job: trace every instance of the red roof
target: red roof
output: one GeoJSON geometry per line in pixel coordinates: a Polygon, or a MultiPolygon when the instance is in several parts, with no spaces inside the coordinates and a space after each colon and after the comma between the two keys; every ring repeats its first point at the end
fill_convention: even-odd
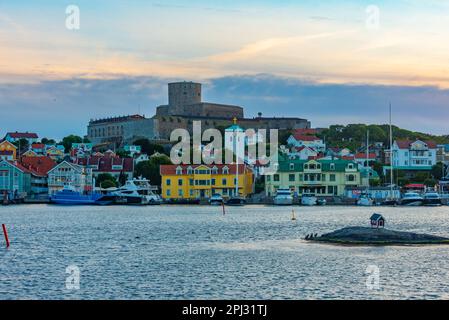
{"type": "MultiPolygon", "coordinates": [[[[355,155],[355,159],[366,159],[367,156],[366,153],[358,153],[355,155]]],[[[376,154],[374,153],[369,153],[369,159],[376,159],[376,154]]]]}
{"type": "Polygon", "coordinates": [[[26,139],[37,139],[38,137],[39,136],[35,133],[31,133],[25,132],[26,133],[16,132],[10,132],[6,134],[8,135],[12,138],[17,139],[25,138],[26,139]]]}
{"type": "Polygon", "coordinates": [[[116,157],[106,156],[100,157],[96,156],[92,156],[87,158],[80,158],[75,160],[76,164],[84,166],[88,165],[91,166],[98,166],[98,169],[94,169],[93,171],[98,172],[133,172],[134,168],[134,163],[132,158],[123,158],[115,156],[116,157]],[[123,169],[113,169],[113,166],[123,166],[123,169]]]}
{"type": "Polygon", "coordinates": [[[36,149],[43,149],[45,148],[45,144],[39,143],[33,143],[31,146],[31,148],[36,149]]]}
{"type": "Polygon", "coordinates": [[[314,141],[321,140],[321,139],[315,136],[303,135],[294,133],[293,136],[297,141],[310,141],[308,142],[314,141]]]}
{"type": "Polygon", "coordinates": [[[341,156],[340,159],[345,160],[353,161],[355,159],[353,155],[349,155],[351,156],[341,156]]]}
{"type": "MultiPolygon", "coordinates": [[[[410,140],[396,140],[397,146],[398,144],[399,149],[409,149],[411,144],[419,140],[412,141],[410,140]]],[[[422,141],[427,144],[427,146],[431,149],[435,149],[437,148],[437,144],[433,141],[422,141]]]]}
{"type": "MultiPolygon", "coordinates": [[[[214,167],[216,167],[219,171],[219,173],[222,173],[222,169],[225,167],[229,167],[229,174],[236,174],[236,170],[237,166],[235,164],[225,165],[223,164],[219,165],[215,165],[211,164],[213,165],[161,165],[160,168],[160,173],[163,175],[175,175],[176,173],[176,168],[181,167],[183,171],[183,175],[187,173],[187,168],[191,167],[194,170],[199,167],[206,167],[210,169],[214,167]]],[[[251,170],[244,164],[238,164],[239,172],[240,173],[244,172],[244,170],[251,170]]]]}
{"type": "Polygon", "coordinates": [[[296,129],[293,131],[293,135],[297,134],[298,135],[315,135],[317,134],[317,130],[315,129],[308,128],[306,129],[296,129]]]}
{"type": "Polygon", "coordinates": [[[21,162],[20,164],[30,172],[34,174],[35,175],[46,176],[51,169],[56,166],[56,162],[52,159],[49,157],[41,156],[43,157],[23,157],[21,158],[21,162]]]}
{"type": "Polygon", "coordinates": [[[425,185],[423,184],[409,184],[404,187],[406,188],[425,188],[425,185]]]}

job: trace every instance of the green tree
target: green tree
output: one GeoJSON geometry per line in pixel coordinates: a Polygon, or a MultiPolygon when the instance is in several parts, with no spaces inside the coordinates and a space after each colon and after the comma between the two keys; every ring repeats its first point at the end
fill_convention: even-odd
{"type": "Polygon", "coordinates": [[[41,141],[41,143],[47,145],[51,145],[56,144],[56,141],[54,139],[42,138],[41,141]]]}
{"type": "Polygon", "coordinates": [[[17,141],[13,143],[17,148],[20,154],[28,150],[29,148],[29,143],[27,139],[23,138],[22,138],[17,141]]]}
{"type": "Polygon", "coordinates": [[[74,135],[70,135],[63,138],[61,143],[64,147],[65,148],[65,152],[69,152],[72,147],[72,144],[75,143],[82,143],[85,141],[79,136],[74,135]]]}
{"type": "Polygon", "coordinates": [[[438,163],[432,167],[431,172],[432,177],[437,180],[441,180],[443,176],[443,170],[444,164],[440,162],[438,163]]]}
{"type": "Polygon", "coordinates": [[[104,180],[106,181],[102,181],[100,185],[102,189],[115,188],[116,186],[116,182],[111,180],[104,180]]]}
{"type": "Polygon", "coordinates": [[[109,181],[114,183],[114,186],[117,186],[117,182],[115,177],[108,173],[101,173],[103,174],[99,174],[96,180],[96,184],[97,188],[99,186],[103,187],[102,185],[104,181],[109,181]]]}
{"type": "Polygon", "coordinates": [[[131,157],[130,152],[128,151],[126,151],[122,149],[121,149],[119,150],[118,150],[115,152],[117,156],[124,158],[128,158],[131,157]]]}
{"type": "Polygon", "coordinates": [[[143,161],[137,164],[135,168],[135,172],[134,173],[135,177],[143,177],[150,180],[150,184],[160,186],[161,184],[160,165],[164,165],[171,164],[170,159],[165,155],[156,157],[152,157],[149,161],[143,161]]]}
{"type": "Polygon", "coordinates": [[[152,155],[156,152],[163,153],[165,152],[164,147],[161,145],[150,142],[148,139],[139,139],[133,142],[134,146],[135,145],[141,146],[142,153],[144,153],[148,155],[152,155]]]}

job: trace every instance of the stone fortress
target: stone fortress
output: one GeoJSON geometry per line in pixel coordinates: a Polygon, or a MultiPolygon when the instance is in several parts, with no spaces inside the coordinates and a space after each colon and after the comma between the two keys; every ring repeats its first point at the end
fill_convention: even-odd
{"type": "Polygon", "coordinates": [[[202,130],[213,128],[223,129],[232,125],[233,118],[237,118],[240,126],[246,129],[271,129],[288,130],[302,128],[310,128],[311,124],[308,120],[300,118],[270,117],[263,117],[260,112],[256,118],[245,118],[243,107],[206,102],[202,102],[202,84],[191,82],[168,83],[168,104],[156,107],[156,113],[151,119],[138,115],[91,120],[88,125],[86,137],[95,145],[103,144],[112,148],[117,148],[127,144],[132,144],[136,139],[144,138],[161,143],[168,143],[172,131],[179,128],[188,129],[191,133],[193,121],[201,121],[202,130]]]}

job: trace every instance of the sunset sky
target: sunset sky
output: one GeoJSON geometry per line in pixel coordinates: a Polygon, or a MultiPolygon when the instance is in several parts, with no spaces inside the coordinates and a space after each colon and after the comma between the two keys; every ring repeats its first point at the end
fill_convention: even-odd
{"type": "Polygon", "coordinates": [[[194,0],[186,1],[102,0],[46,1],[0,0],[0,135],[13,130],[37,131],[42,136],[61,137],[68,133],[85,134],[87,122],[92,118],[141,112],[151,117],[157,105],[166,103],[166,81],[191,80],[204,82],[205,99],[210,101],[244,105],[247,116],[255,116],[259,111],[268,116],[294,116],[308,118],[314,126],[353,122],[384,123],[388,120],[387,110],[389,101],[393,103],[396,124],[414,130],[449,135],[447,123],[449,116],[449,0],[333,1],[210,1],[194,0]],[[66,7],[72,4],[80,8],[80,30],[66,29],[66,7]],[[378,6],[380,15],[378,27],[371,25],[369,5],[378,6]]]}

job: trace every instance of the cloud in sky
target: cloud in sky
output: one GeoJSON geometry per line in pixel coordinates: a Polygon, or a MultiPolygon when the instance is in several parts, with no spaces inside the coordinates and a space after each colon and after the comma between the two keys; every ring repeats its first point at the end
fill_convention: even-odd
{"type": "MultiPolygon", "coordinates": [[[[232,76],[208,79],[203,86],[205,101],[243,105],[247,117],[254,117],[260,111],[266,116],[281,116],[302,117],[311,120],[313,126],[319,127],[334,124],[363,123],[388,123],[388,103],[393,102],[394,123],[402,127],[419,131],[441,134],[447,134],[447,120],[449,116],[449,91],[427,86],[418,87],[369,85],[324,84],[266,74],[254,76],[232,76]]],[[[37,83],[4,85],[0,87],[0,134],[10,131],[20,130],[37,131],[42,136],[59,138],[72,133],[84,136],[88,121],[93,118],[132,114],[140,112],[150,117],[154,114],[156,106],[167,102],[167,83],[179,79],[152,77],[127,77],[118,79],[88,79],[54,80],[37,83]]]]}
{"type": "Polygon", "coordinates": [[[449,67],[447,63],[449,19],[449,6],[443,1],[422,2],[406,0],[388,1],[376,1],[380,11],[379,30],[367,30],[366,25],[368,1],[300,1],[245,1],[213,2],[204,0],[151,2],[137,0],[123,1],[93,1],[79,0],[82,27],[78,32],[65,29],[65,5],[49,1],[19,1],[0,4],[0,77],[1,82],[43,79],[67,79],[72,77],[101,78],[132,76],[151,76],[202,79],[240,74],[268,73],[282,76],[312,79],[317,82],[340,83],[359,83],[449,86],[449,67]]]}

